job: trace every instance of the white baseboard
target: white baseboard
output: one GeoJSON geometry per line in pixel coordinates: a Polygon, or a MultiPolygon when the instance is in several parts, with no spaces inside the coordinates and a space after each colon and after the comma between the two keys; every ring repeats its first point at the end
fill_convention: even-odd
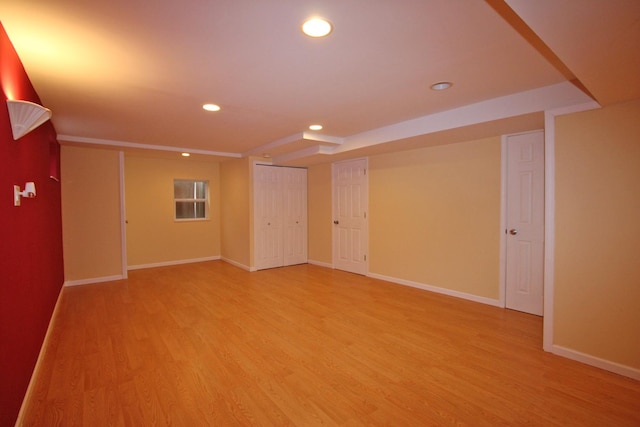
{"type": "Polygon", "coordinates": [[[551,353],[589,365],[640,381],[640,369],[635,368],[614,362],[574,350],[559,345],[553,344],[550,349],[551,353]]]}
{"type": "MultiPolygon", "coordinates": [[[[640,369],[624,365],[574,350],[559,345],[553,344],[549,350],[553,354],[592,366],[640,381],[640,369]]],[[[424,284],[373,273],[369,273],[368,276],[374,278],[438,293],[473,301],[498,307],[503,307],[498,300],[488,298],[424,284]]]]}
{"type": "Polygon", "coordinates": [[[243,270],[251,272],[256,271],[256,269],[237,262],[233,260],[226,258],[223,257],[222,260],[223,261],[228,263],[239,268],[243,269],[243,270]]]}
{"type": "Polygon", "coordinates": [[[134,270],[151,268],[168,266],[184,264],[193,263],[203,262],[216,260],[220,260],[222,258],[219,256],[210,256],[212,257],[207,257],[191,259],[178,260],[146,264],[134,265],[127,267],[128,270],[134,270]]]}
{"type": "Polygon", "coordinates": [[[35,383],[40,371],[42,362],[45,356],[45,355],[51,335],[60,304],[62,294],[64,288],[61,287],[58,297],[49,321],[43,342],[40,348],[39,354],[26,391],[16,420],[15,426],[23,426],[23,421],[24,413],[26,405],[31,399],[32,394],[34,393],[35,383]]]}
{"type": "Polygon", "coordinates": [[[74,286],[90,284],[112,281],[127,279],[122,275],[114,275],[112,276],[107,276],[101,277],[91,278],[76,280],[65,280],[64,286],[74,286]]]}
{"type": "Polygon", "coordinates": [[[378,279],[394,283],[412,287],[432,292],[446,295],[498,307],[502,307],[499,300],[475,295],[458,291],[448,289],[402,279],[382,275],[374,273],[368,273],[367,276],[378,279]]]}
{"type": "Polygon", "coordinates": [[[309,265],[310,264],[327,268],[333,268],[333,265],[330,263],[320,262],[322,261],[310,260],[310,259],[307,261],[309,265]]]}

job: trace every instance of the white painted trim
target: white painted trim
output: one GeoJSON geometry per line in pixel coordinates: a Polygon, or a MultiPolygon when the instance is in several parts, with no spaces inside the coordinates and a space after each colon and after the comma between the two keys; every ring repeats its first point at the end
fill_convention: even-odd
{"type": "Polygon", "coordinates": [[[221,256],[212,256],[210,257],[206,257],[191,259],[177,260],[153,263],[134,265],[128,267],[129,270],[134,270],[152,268],[160,267],[177,265],[202,262],[217,260],[221,260],[221,256]]]}
{"type": "Polygon", "coordinates": [[[493,306],[501,308],[500,301],[495,299],[475,295],[458,291],[434,286],[412,281],[382,275],[375,273],[368,273],[367,276],[377,279],[398,284],[416,288],[436,293],[463,299],[493,306]]]}
{"type": "Polygon", "coordinates": [[[545,157],[545,231],[544,254],[543,293],[543,350],[551,352],[553,341],[554,313],[554,280],[555,258],[555,116],[549,112],[545,112],[545,139],[544,143],[545,157]]]}
{"type": "Polygon", "coordinates": [[[61,287],[46,331],[45,336],[43,341],[27,388],[16,420],[15,426],[19,426],[23,425],[23,420],[26,403],[30,401],[35,390],[35,381],[38,379],[40,370],[48,348],[48,344],[51,338],[52,332],[59,309],[63,291],[63,287],[61,287]]]}
{"type": "Polygon", "coordinates": [[[543,320],[543,347],[545,351],[553,352],[554,344],[554,305],[555,285],[554,281],[555,267],[555,120],[557,116],[600,108],[598,103],[593,100],[586,102],[545,111],[545,229],[544,260],[544,297],[543,320]]]}
{"type": "Polygon", "coordinates": [[[124,151],[119,151],[119,181],[120,203],[120,214],[121,236],[121,261],[122,275],[125,280],[128,276],[127,267],[127,248],[126,225],[125,187],[125,162],[124,151]]]}
{"type": "Polygon", "coordinates": [[[224,257],[222,257],[221,260],[234,266],[242,269],[249,272],[254,272],[258,270],[254,267],[250,267],[248,266],[235,261],[224,257]]]}
{"type": "Polygon", "coordinates": [[[125,141],[110,140],[95,138],[66,135],[58,135],[57,139],[61,141],[82,143],[125,148],[132,148],[148,150],[153,150],[173,152],[183,152],[187,151],[194,154],[200,154],[205,155],[238,158],[243,156],[239,153],[234,153],[205,150],[189,148],[137,143],[125,141]]]}
{"type": "Polygon", "coordinates": [[[550,349],[551,353],[592,366],[640,381],[640,369],[621,364],[587,354],[561,346],[553,344],[550,349]]]}
{"type": "Polygon", "coordinates": [[[331,269],[333,269],[333,265],[330,263],[323,262],[315,260],[307,260],[308,264],[314,265],[331,269]]]}
{"type": "Polygon", "coordinates": [[[368,275],[370,270],[370,236],[369,232],[370,214],[369,204],[370,194],[370,190],[369,179],[371,171],[369,165],[369,158],[365,156],[365,171],[366,189],[365,212],[365,236],[366,240],[365,267],[366,271],[365,275],[368,275]]]}
{"type": "Polygon", "coordinates": [[[502,135],[501,140],[501,174],[500,197],[500,235],[499,262],[499,301],[500,307],[505,308],[506,306],[506,226],[506,219],[507,215],[506,208],[507,166],[507,147],[508,135],[502,135]]]}
{"type": "Polygon", "coordinates": [[[75,280],[67,280],[63,283],[65,287],[74,286],[84,285],[98,283],[113,281],[122,280],[126,279],[126,277],[119,275],[113,275],[111,276],[107,276],[91,278],[75,280]]]}

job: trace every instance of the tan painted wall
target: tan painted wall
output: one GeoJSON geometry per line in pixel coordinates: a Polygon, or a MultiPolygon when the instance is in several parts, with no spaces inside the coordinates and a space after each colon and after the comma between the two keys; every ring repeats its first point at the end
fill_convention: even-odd
{"type": "Polygon", "coordinates": [[[222,257],[248,268],[251,264],[251,232],[252,228],[250,207],[251,193],[250,158],[225,161],[220,166],[221,188],[221,217],[223,226],[221,232],[221,249],[222,257]]]}
{"type": "Polygon", "coordinates": [[[371,157],[369,163],[370,272],[497,300],[499,296],[499,276],[501,139],[496,137],[481,140],[433,147],[371,157]]]}
{"type": "Polygon", "coordinates": [[[309,260],[327,264],[332,264],[332,187],[331,164],[328,163],[309,167],[307,175],[308,185],[308,256],[309,260]]]}
{"type": "Polygon", "coordinates": [[[581,113],[558,117],[556,123],[556,220],[554,338],[555,344],[635,368],[640,370],[640,99],[632,102],[581,113]]]}
{"type": "Polygon", "coordinates": [[[125,155],[125,199],[127,226],[127,260],[130,267],[177,261],[193,260],[220,256],[220,194],[219,163],[211,161],[201,161],[190,158],[164,159],[125,155]],[[173,179],[196,179],[209,181],[209,219],[201,221],[174,221],[173,179]]]}
{"type": "Polygon", "coordinates": [[[123,275],[121,241],[119,152],[115,151],[67,146],[61,146],[61,169],[64,269],[66,282],[79,281],[123,275]]]}

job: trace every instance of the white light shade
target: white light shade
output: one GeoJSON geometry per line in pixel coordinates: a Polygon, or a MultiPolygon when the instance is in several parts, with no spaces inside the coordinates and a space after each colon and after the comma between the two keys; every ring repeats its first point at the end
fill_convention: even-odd
{"type": "Polygon", "coordinates": [[[27,182],[23,191],[22,194],[25,197],[31,198],[35,197],[36,193],[35,184],[34,182],[27,182]]]}
{"type": "Polygon", "coordinates": [[[323,128],[323,126],[318,124],[313,124],[315,125],[310,125],[309,128],[311,130],[317,131],[318,130],[322,130],[323,128]]]}
{"type": "Polygon", "coordinates": [[[215,104],[204,104],[202,108],[207,111],[210,111],[214,112],[222,110],[221,109],[221,107],[215,104]]]}
{"type": "Polygon", "coordinates": [[[332,25],[327,21],[321,18],[313,18],[304,22],[302,26],[302,31],[307,35],[311,37],[323,37],[329,34],[332,30],[332,25]]]}
{"type": "Polygon", "coordinates": [[[52,111],[38,104],[27,101],[15,100],[7,100],[7,104],[9,113],[13,136],[14,140],[17,140],[29,132],[33,130],[51,118],[52,114],[52,111]]]}

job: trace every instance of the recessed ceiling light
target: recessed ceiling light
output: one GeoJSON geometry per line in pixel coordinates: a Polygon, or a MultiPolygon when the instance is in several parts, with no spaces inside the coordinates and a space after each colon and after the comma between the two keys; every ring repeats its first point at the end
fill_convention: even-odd
{"type": "Polygon", "coordinates": [[[313,124],[315,125],[310,125],[309,128],[311,130],[317,131],[322,129],[323,127],[324,126],[317,124],[313,124]]]}
{"type": "Polygon", "coordinates": [[[317,38],[327,36],[332,30],[332,26],[330,22],[324,19],[320,18],[311,18],[304,22],[302,26],[302,30],[306,35],[317,38]]]}
{"type": "Polygon", "coordinates": [[[450,88],[453,84],[450,82],[442,81],[444,82],[438,82],[431,85],[431,89],[437,91],[445,90],[450,88]]]}
{"type": "Polygon", "coordinates": [[[221,107],[215,104],[204,104],[202,108],[203,108],[204,110],[216,112],[214,111],[220,111],[221,107]]]}
{"type": "Polygon", "coordinates": [[[190,155],[190,153],[186,152],[184,152],[180,154],[184,157],[189,157],[190,155]]]}

